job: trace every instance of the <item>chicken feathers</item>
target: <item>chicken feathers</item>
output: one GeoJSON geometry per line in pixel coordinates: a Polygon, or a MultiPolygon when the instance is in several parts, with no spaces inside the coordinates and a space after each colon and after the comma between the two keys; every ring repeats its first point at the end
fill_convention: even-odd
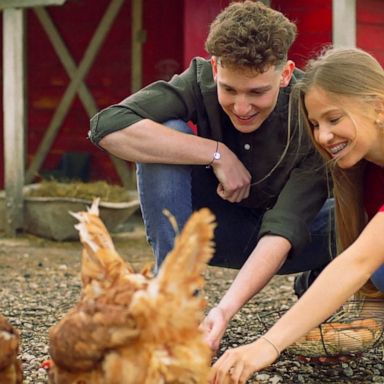
{"type": "Polygon", "coordinates": [[[211,351],[203,340],[202,333],[198,328],[206,303],[201,293],[204,283],[202,274],[213,253],[214,217],[207,208],[193,214],[176,240],[174,248],[168,255],[156,277],[152,277],[148,267],[143,273],[134,273],[132,267],[120,257],[115,249],[111,238],[98,215],[98,201],[96,200],[88,211],[73,214],[80,222],[76,225],[83,245],[81,273],[83,286],[80,302],[56,325],[50,331],[50,354],[54,363],[48,372],[51,384],[159,384],[163,383],[182,384],[207,383],[211,357],[211,351]]]}
{"type": "Polygon", "coordinates": [[[22,373],[21,364],[17,357],[19,349],[20,339],[18,331],[12,326],[4,316],[0,315],[0,383],[5,384],[22,384],[22,373]]]}

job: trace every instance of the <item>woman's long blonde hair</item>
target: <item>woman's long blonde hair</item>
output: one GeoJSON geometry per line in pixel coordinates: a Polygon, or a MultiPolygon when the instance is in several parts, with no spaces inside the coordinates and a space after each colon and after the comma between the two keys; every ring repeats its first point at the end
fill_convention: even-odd
{"type": "MultiPolygon", "coordinates": [[[[311,124],[308,120],[304,100],[306,93],[314,86],[321,88],[341,106],[354,123],[357,117],[364,117],[363,121],[376,121],[379,110],[383,113],[384,91],[384,70],[376,59],[366,52],[356,48],[328,48],[315,59],[309,61],[305,69],[304,77],[298,82],[293,91],[292,99],[298,107],[299,119],[301,127],[309,132],[312,141],[323,157],[332,177],[333,187],[333,193],[335,200],[336,236],[338,253],[342,252],[355,241],[367,223],[367,219],[363,202],[363,180],[366,161],[362,160],[350,169],[344,169],[338,167],[337,161],[332,161],[328,153],[321,148],[315,141],[311,124]]],[[[377,297],[381,295],[369,281],[361,290],[364,295],[377,297]]],[[[355,123],[356,135],[363,128],[355,123]]]]}

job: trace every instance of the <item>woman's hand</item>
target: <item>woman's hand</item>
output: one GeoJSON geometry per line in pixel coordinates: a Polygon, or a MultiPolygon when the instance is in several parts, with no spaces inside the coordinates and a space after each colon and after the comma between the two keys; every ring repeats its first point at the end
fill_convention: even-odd
{"type": "Polygon", "coordinates": [[[236,348],[227,350],[212,367],[209,379],[209,384],[244,384],[252,374],[271,365],[279,356],[276,350],[269,341],[263,338],[260,338],[252,343],[236,348]]]}

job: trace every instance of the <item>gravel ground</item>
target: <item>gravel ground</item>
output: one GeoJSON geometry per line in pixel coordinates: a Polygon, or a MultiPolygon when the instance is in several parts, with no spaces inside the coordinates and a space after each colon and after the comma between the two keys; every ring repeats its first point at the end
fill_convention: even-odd
{"type": "MultiPolygon", "coordinates": [[[[4,314],[21,332],[22,341],[21,356],[25,378],[24,383],[43,384],[47,383],[46,371],[40,367],[41,363],[49,357],[47,351],[47,331],[54,324],[71,308],[78,298],[81,286],[79,277],[81,248],[79,242],[69,242],[59,243],[24,235],[14,239],[6,239],[0,236],[0,313],[4,314]]],[[[366,353],[347,362],[325,365],[304,363],[284,352],[279,361],[270,368],[254,376],[248,383],[292,384],[303,383],[357,383],[361,384],[374,383],[384,383],[384,365],[382,349],[366,353]]],[[[255,315],[288,308],[295,301],[292,289],[293,276],[279,276],[274,278],[267,287],[241,310],[232,321],[222,343],[219,355],[227,348],[250,342],[263,332],[263,326],[255,315]]],[[[151,252],[145,240],[142,228],[138,226],[133,232],[114,236],[117,249],[124,256],[137,268],[152,259],[151,252]]],[[[207,285],[206,290],[210,306],[216,303],[229,286],[235,274],[233,270],[209,267],[207,273],[207,285]]]]}

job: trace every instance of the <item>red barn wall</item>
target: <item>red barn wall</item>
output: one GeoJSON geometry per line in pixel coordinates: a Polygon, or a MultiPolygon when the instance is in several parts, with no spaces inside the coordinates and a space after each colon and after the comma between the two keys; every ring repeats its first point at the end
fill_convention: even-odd
{"type": "Polygon", "coordinates": [[[183,1],[177,0],[162,0],[159,7],[159,0],[144,0],[143,21],[143,27],[147,33],[146,41],[143,47],[143,85],[146,85],[156,80],[169,80],[173,74],[181,72],[183,68],[183,28],[184,24],[183,13],[184,6],[183,1]]]}
{"type": "MultiPolygon", "coordinates": [[[[27,69],[28,91],[28,126],[27,139],[28,151],[27,162],[31,161],[68,85],[69,78],[64,68],[52,47],[40,23],[32,10],[27,11],[27,69]]],[[[118,101],[127,95],[130,89],[130,48],[131,42],[129,21],[131,16],[130,1],[124,3],[102,45],[88,74],[84,80],[94,98],[98,108],[102,108],[118,101]]],[[[67,152],[82,152],[91,153],[91,178],[109,178],[111,173],[105,165],[107,157],[86,139],[89,126],[89,117],[78,97],[76,96],[42,167],[42,173],[52,170],[58,166],[61,156],[67,152]]],[[[52,7],[46,8],[73,58],[78,65],[81,61],[91,39],[109,3],[109,0],[98,0],[97,2],[89,1],[68,1],[63,7],[52,7]]]]}
{"type": "MultiPolygon", "coordinates": [[[[193,56],[207,56],[204,45],[210,24],[219,11],[229,4],[231,0],[162,0],[160,5],[159,0],[144,0],[143,27],[146,33],[146,40],[143,46],[143,86],[159,79],[169,79],[172,75],[185,69],[193,56]]],[[[26,13],[27,25],[27,44],[28,118],[27,143],[28,147],[27,162],[31,161],[59,103],[68,84],[68,77],[32,9],[26,13]]],[[[131,0],[126,0],[85,80],[99,109],[120,101],[131,93],[131,0]]],[[[332,0],[271,0],[271,6],[283,12],[298,24],[298,37],[291,50],[290,57],[302,68],[306,61],[325,44],[332,42],[332,0]]],[[[97,148],[86,139],[89,123],[89,118],[77,95],[42,168],[44,172],[56,168],[62,155],[68,152],[85,152],[91,154],[91,167],[90,176],[92,180],[103,179],[115,183],[120,182],[111,162],[106,153],[97,148]]],[[[110,0],[67,0],[64,6],[47,8],[76,63],[80,62],[90,40],[110,0]]],[[[384,64],[383,42],[384,38],[384,9],[382,0],[357,0],[357,45],[371,52],[384,64]]],[[[3,133],[1,118],[0,125],[0,186],[3,187],[3,133]]]]}
{"type": "Polygon", "coordinates": [[[298,28],[298,33],[297,38],[292,47],[289,56],[296,64],[301,69],[310,57],[317,52],[324,44],[328,44],[332,42],[332,0],[292,0],[288,1],[284,0],[271,0],[271,7],[280,11],[286,15],[291,20],[295,21],[298,28]]]}
{"type": "MultiPolygon", "coordinates": [[[[298,36],[290,52],[290,58],[295,61],[297,66],[302,67],[308,59],[324,45],[332,42],[332,0],[314,0],[310,1],[304,0],[271,0],[271,7],[280,11],[297,24],[298,28],[298,36]]],[[[204,49],[204,43],[208,33],[209,25],[216,15],[232,1],[230,0],[212,0],[208,3],[191,0],[185,0],[184,17],[186,21],[184,28],[184,66],[188,65],[191,59],[195,56],[202,56],[206,58],[207,54],[204,49]]]]}
{"type": "Polygon", "coordinates": [[[384,67],[384,4],[383,0],[357,0],[356,4],[357,8],[356,13],[357,17],[356,45],[361,48],[366,50],[377,58],[384,67]]]}
{"type": "Polygon", "coordinates": [[[208,2],[192,0],[184,0],[185,4],[184,13],[184,39],[183,43],[184,47],[184,67],[188,66],[192,58],[196,56],[209,57],[204,47],[204,44],[208,34],[210,24],[220,11],[226,7],[232,0],[211,0],[208,2]]]}
{"type": "MultiPolygon", "coordinates": [[[[31,161],[66,89],[69,79],[59,59],[53,49],[33,10],[29,9],[26,13],[27,45],[27,63],[26,67],[28,108],[27,113],[27,163],[31,161]]],[[[88,74],[84,80],[94,98],[99,109],[120,101],[131,93],[131,0],[126,0],[110,30],[88,74]]],[[[178,0],[163,0],[160,8],[158,0],[144,0],[143,27],[147,34],[147,39],[143,46],[143,85],[144,85],[175,72],[175,68],[180,69],[183,64],[183,3],[178,0]]],[[[90,179],[102,179],[115,183],[120,181],[108,156],[86,139],[89,126],[89,117],[77,95],[76,96],[44,163],[40,172],[45,173],[57,168],[62,155],[69,152],[85,152],[91,155],[90,179]]],[[[62,37],[75,62],[79,64],[92,36],[110,1],[106,0],[86,0],[80,1],[68,0],[63,6],[46,8],[62,37]]],[[[3,118],[0,120],[0,188],[4,187],[3,118]]],[[[2,39],[0,30],[0,49],[2,39]]],[[[2,93],[0,93],[0,101],[2,104],[2,93]]]]}

